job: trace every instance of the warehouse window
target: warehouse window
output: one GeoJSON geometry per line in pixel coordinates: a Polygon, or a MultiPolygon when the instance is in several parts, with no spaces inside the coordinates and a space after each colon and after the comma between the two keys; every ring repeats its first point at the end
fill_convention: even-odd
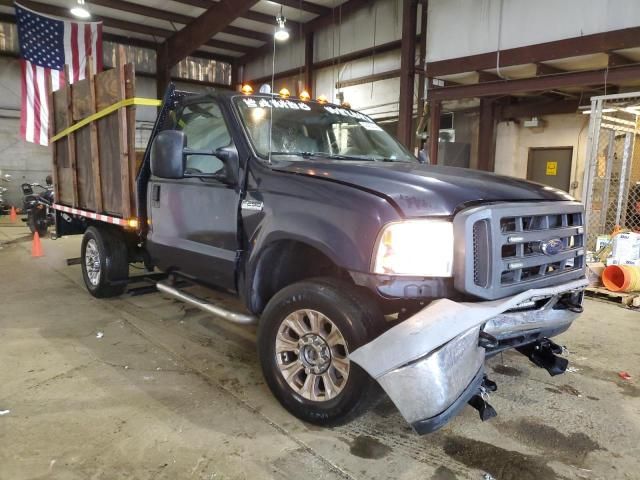
{"type": "Polygon", "coordinates": [[[18,39],[16,26],[12,24],[0,22],[0,52],[5,52],[9,53],[14,54],[19,52],[18,39]]]}
{"type": "Polygon", "coordinates": [[[103,60],[105,68],[111,68],[116,67],[119,47],[124,47],[125,57],[126,61],[134,64],[136,73],[142,73],[155,74],[156,68],[156,54],[155,50],[136,46],[126,45],[121,45],[113,42],[105,41],[103,44],[103,60]]]}
{"type": "MultiPolygon", "coordinates": [[[[231,85],[231,65],[228,63],[206,58],[194,57],[187,57],[177,64],[171,71],[171,76],[188,80],[193,80],[201,82],[222,84],[227,85],[231,85]]],[[[152,49],[129,45],[124,47],[126,61],[134,64],[137,73],[156,74],[156,52],[152,49]]],[[[112,42],[105,41],[103,44],[103,51],[104,63],[106,67],[114,67],[116,64],[118,52],[120,45],[112,42]]]]}
{"type": "MultiPolygon", "coordinates": [[[[187,57],[176,65],[171,72],[172,76],[180,79],[224,85],[231,85],[231,64],[211,59],[198,57],[187,57]]],[[[126,61],[134,64],[136,73],[140,74],[155,75],[156,71],[156,54],[155,49],[129,45],[124,45],[126,61]]],[[[12,55],[19,53],[18,39],[16,25],[0,21],[0,52],[8,53],[12,55]]],[[[103,61],[105,68],[112,68],[116,65],[118,52],[120,44],[108,41],[103,41],[103,61]]]]}
{"type": "Polygon", "coordinates": [[[173,69],[171,73],[174,77],[226,85],[231,85],[231,64],[210,59],[195,57],[188,57],[177,64],[173,69]]]}

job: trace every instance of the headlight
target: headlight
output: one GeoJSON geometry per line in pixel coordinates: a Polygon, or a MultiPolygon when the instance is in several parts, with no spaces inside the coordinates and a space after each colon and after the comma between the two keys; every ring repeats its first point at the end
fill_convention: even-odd
{"type": "Polygon", "coordinates": [[[376,245],[373,272],[379,274],[434,277],[448,277],[452,275],[453,253],[453,226],[451,222],[439,220],[409,220],[387,225],[383,230],[376,245]]]}

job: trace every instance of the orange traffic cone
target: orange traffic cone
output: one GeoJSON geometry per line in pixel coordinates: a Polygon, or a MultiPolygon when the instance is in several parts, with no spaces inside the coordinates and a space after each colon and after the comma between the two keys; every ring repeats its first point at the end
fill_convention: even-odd
{"type": "Polygon", "coordinates": [[[42,248],[40,237],[37,231],[36,230],[33,237],[32,248],[31,256],[35,258],[44,256],[44,254],[42,248]]]}
{"type": "Polygon", "coordinates": [[[17,220],[17,214],[14,206],[12,206],[10,212],[10,219],[11,223],[15,223],[17,220]]]}

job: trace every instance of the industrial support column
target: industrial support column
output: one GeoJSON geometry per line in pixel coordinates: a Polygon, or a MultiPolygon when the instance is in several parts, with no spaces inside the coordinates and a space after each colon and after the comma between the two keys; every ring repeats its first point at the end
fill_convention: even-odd
{"type": "Polygon", "coordinates": [[[430,107],[429,138],[429,163],[432,165],[437,165],[438,160],[439,137],[441,113],[441,101],[437,100],[430,100],[430,107]]]}
{"type": "Polygon", "coordinates": [[[495,148],[495,131],[496,121],[494,113],[494,98],[488,97],[484,97],[480,99],[480,108],[478,140],[478,169],[494,172],[495,148]]]}
{"type": "Polygon", "coordinates": [[[409,149],[412,148],[414,135],[412,122],[413,110],[414,86],[416,42],[417,12],[417,0],[403,0],[403,10],[401,52],[400,85],[398,128],[397,134],[399,141],[409,149]]]}
{"type": "Polygon", "coordinates": [[[156,77],[157,99],[163,99],[165,92],[171,81],[170,67],[168,63],[168,53],[167,44],[163,43],[156,49],[156,77]]]}
{"type": "Polygon", "coordinates": [[[156,50],[157,54],[156,72],[157,76],[157,90],[160,99],[171,80],[170,69],[191,54],[208,41],[215,35],[220,32],[236,19],[244,14],[259,1],[257,0],[220,0],[213,3],[199,16],[195,18],[182,29],[177,31],[163,41],[156,50]]]}
{"type": "Polygon", "coordinates": [[[304,81],[304,88],[306,88],[309,94],[313,99],[313,92],[314,88],[313,81],[313,72],[314,50],[314,36],[313,32],[310,32],[305,35],[305,58],[304,81]]]}
{"type": "Polygon", "coordinates": [[[232,89],[237,91],[241,88],[239,84],[241,83],[239,79],[240,77],[239,72],[240,68],[243,68],[239,64],[234,62],[231,66],[231,87],[232,89]]]}
{"type": "Polygon", "coordinates": [[[428,0],[421,0],[421,19],[420,23],[421,27],[420,34],[420,57],[418,65],[418,72],[419,76],[418,81],[418,107],[417,111],[419,119],[421,115],[423,115],[425,100],[425,86],[426,74],[425,70],[426,66],[426,54],[428,15],[428,0]]]}

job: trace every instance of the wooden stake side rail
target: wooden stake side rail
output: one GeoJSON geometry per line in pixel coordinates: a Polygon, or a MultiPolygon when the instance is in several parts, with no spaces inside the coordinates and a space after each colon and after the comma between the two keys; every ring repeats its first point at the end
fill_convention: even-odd
{"type": "Polygon", "coordinates": [[[124,49],[120,47],[116,68],[95,74],[91,69],[92,61],[87,59],[86,78],[52,93],[49,85],[50,117],[50,129],[52,137],[53,174],[57,209],[70,208],[76,214],[120,225],[121,223],[107,219],[118,219],[128,225],[135,208],[135,178],[139,167],[135,147],[135,105],[158,106],[157,100],[135,98],[135,75],[133,65],[125,63],[124,49]]]}

